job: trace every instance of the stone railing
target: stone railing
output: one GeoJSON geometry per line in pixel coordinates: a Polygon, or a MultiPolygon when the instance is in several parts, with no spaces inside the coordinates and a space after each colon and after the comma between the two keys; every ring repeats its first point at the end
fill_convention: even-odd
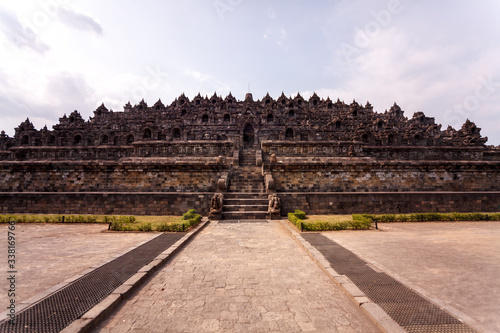
{"type": "Polygon", "coordinates": [[[257,149],[256,154],[256,166],[261,166],[263,164],[263,160],[262,151],[261,149],[257,149]]]}
{"type": "Polygon", "coordinates": [[[218,180],[217,185],[217,190],[220,192],[225,192],[228,190],[229,184],[229,172],[223,172],[221,176],[218,180]]]}
{"type": "Polygon", "coordinates": [[[500,150],[486,147],[469,147],[433,146],[369,146],[360,142],[328,141],[321,142],[295,141],[263,141],[261,145],[267,161],[270,155],[293,157],[370,157],[378,159],[391,160],[446,160],[451,161],[470,160],[474,161],[485,160],[500,160],[500,150]]]}
{"type": "Polygon", "coordinates": [[[235,149],[233,153],[233,157],[232,164],[233,166],[237,166],[239,165],[240,155],[240,151],[237,149],[235,149]]]}
{"type": "Polygon", "coordinates": [[[28,147],[13,147],[9,149],[12,153],[11,158],[15,160],[114,160],[126,157],[132,156],[134,149],[132,146],[46,146],[34,147],[30,146],[28,147]]]}
{"type": "Polygon", "coordinates": [[[201,141],[168,142],[160,141],[145,141],[135,142],[132,144],[134,148],[134,156],[194,156],[231,156],[236,148],[232,141],[210,141],[205,140],[201,141]]]}
{"type": "Polygon", "coordinates": [[[111,145],[93,146],[40,146],[12,147],[8,151],[0,153],[0,160],[115,160],[126,157],[203,157],[232,156],[235,149],[235,144],[231,141],[205,141],[165,142],[167,141],[139,141],[126,146],[115,146],[111,145]]]}
{"type": "Polygon", "coordinates": [[[363,150],[362,148],[363,144],[358,142],[324,141],[326,142],[312,141],[264,141],[261,143],[262,151],[268,155],[274,154],[284,156],[346,156],[361,155],[363,150]]]}
{"type": "Polygon", "coordinates": [[[269,172],[268,174],[267,171],[264,175],[265,183],[266,193],[272,193],[276,192],[276,187],[274,179],[271,173],[269,172]]]}

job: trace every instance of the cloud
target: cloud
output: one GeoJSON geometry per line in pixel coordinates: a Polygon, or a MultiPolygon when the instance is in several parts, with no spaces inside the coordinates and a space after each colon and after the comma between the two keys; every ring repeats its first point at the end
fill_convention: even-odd
{"type": "Polygon", "coordinates": [[[0,111],[2,114],[2,128],[8,135],[13,135],[15,128],[28,117],[34,124],[37,129],[39,129],[46,125],[50,128],[57,123],[59,118],[64,114],[69,114],[75,109],[80,111],[84,119],[92,115],[92,111],[96,108],[96,100],[94,91],[87,82],[83,75],[66,72],[60,72],[49,76],[40,96],[35,95],[27,88],[23,89],[17,85],[8,84],[9,78],[2,75],[0,79],[0,111]]]}
{"type": "Polygon", "coordinates": [[[360,102],[369,100],[379,112],[389,108],[395,100],[406,112],[406,116],[412,117],[413,112],[422,110],[427,116],[436,118],[436,122],[442,124],[444,129],[449,125],[459,129],[468,118],[483,129],[482,134],[489,137],[492,143],[498,144],[500,137],[497,130],[500,126],[500,119],[492,115],[500,101],[500,78],[493,75],[500,72],[500,65],[493,55],[498,54],[499,48],[477,49],[472,52],[466,46],[456,43],[454,35],[448,33],[452,38],[445,39],[433,35],[432,29],[420,34],[418,38],[414,38],[414,30],[407,27],[392,26],[382,30],[370,39],[370,43],[353,53],[348,64],[342,54],[338,54],[334,68],[342,67],[339,76],[343,86],[336,89],[323,88],[320,92],[334,98],[339,97],[349,102],[354,98],[360,102]]]}
{"type": "Polygon", "coordinates": [[[15,14],[2,9],[0,9],[0,26],[1,30],[7,39],[14,45],[19,48],[28,48],[38,53],[43,54],[51,48],[48,45],[42,42],[40,38],[34,30],[30,27],[28,19],[22,24],[15,14]]]}
{"type": "Polygon", "coordinates": [[[193,78],[198,81],[200,82],[204,82],[210,80],[211,78],[209,75],[203,74],[195,70],[190,69],[186,69],[185,72],[186,75],[193,78]]]}
{"type": "Polygon", "coordinates": [[[263,36],[263,39],[268,40],[268,39],[273,41],[280,47],[284,47],[285,42],[287,39],[287,31],[284,27],[278,26],[275,26],[268,28],[263,36]]]}
{"type": "Polygon", "coordinates": [[[66,7],[60,7],[58,10],[59,17],[63,23],[74,28],[84,31],[89,31],[100,35],[104,32],[102,26],[91,17],[84,14],[75,12],[73,9],[66,7]]]}

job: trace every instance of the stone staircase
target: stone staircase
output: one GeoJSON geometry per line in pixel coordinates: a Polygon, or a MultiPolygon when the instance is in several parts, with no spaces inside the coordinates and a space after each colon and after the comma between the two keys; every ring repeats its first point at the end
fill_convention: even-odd
{"type": "Polygon", "coordinates": [[[228,192],[224,194],[224,201],[222,215],[222,219],[230,220],[267,219],[268,201],[264,185],[264,178],[261,171],[261,167],[256,167],[256,149],[244,149],[240,155],[240,161],[239,166],[234,167],[229,186],[228,192]]]}
{"type": "Polygon", "coordinates": [[[237,220],[260,219],[267,219],[268,201],[266,193],[226,193],[224,197],[224,201],[222,215],[222,219],[227,220],[237,220]]]}

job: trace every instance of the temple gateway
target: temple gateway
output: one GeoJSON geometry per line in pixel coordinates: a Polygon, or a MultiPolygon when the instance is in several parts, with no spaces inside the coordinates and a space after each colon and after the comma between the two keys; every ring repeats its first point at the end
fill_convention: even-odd
{"type": "Polygon", "coordinates": [[[16,128],[14,137],[0,134],[0,213],[11,213],[178,215],[191,208],[219,219],[274,218],[299,208],[311,214],[387,213],[474,211],[479,212],[500,211],[500,147],[486,146],[487,138],[481,137],[479,128],[468,119],[458,131],[450,127],[444,130],[421,111],[408,118],[396,103],[384,113],[375,113],[369,102],[364,105],[319,98],[316,94],[306,100],[299,94],[291,99],[282,94],[277,100],[268,95],[255,101],[250,93],[240,102],[230,94],[224,98],[215,94],[211,98],[198,96],[191,100],[183,94],[167,106],[160,100],[150,106],[143,100],[136,105],[126,104],[123,111],[117,112],[100,105],[86,122],[77,111],[62,117],[52,129],[44,128],[36,130],[28,118],[16,128]]]}

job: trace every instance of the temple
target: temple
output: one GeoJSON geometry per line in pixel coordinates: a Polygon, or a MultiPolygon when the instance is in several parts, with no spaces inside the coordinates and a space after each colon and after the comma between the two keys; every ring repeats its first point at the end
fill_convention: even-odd
{"type": "Polygon", "coordinates": [[[215,94],[209,98],[198,95],[191,100],[183,94],[167,106],[160,100],[150,106],[143,100],[136,105],[126,104],[123,111],[117,112],[100,105],[86,122],[77,110],[62,117],[50,131],[46,126],[38,131],[28,119],[17,127],[13,138],[0,134],[0,193],[2,213],[154,214],[178,214],[190,207],[208,215],[217,193],[217,218],[262,218],[299,209],[315,214],[426,212],[433,211],[500,211],[500,147],[487,146],[476,125],[468,119],[458,131],[450,127],[445,130],[422,112],[417,112],[409,119],[396,103],[383,113],[376,113],[370,103],[362,105],[354,101],[350,104],[320,98],[315,94],[305,100],[300,94],[288,99],[283,93],[277,100],[268,95],[257,101],[248,93],[243,101],[238,101],[230,94],[224,98],[215,94]],[[271,197],[280,204],[279,210],[267,204],[271,197]]]}

